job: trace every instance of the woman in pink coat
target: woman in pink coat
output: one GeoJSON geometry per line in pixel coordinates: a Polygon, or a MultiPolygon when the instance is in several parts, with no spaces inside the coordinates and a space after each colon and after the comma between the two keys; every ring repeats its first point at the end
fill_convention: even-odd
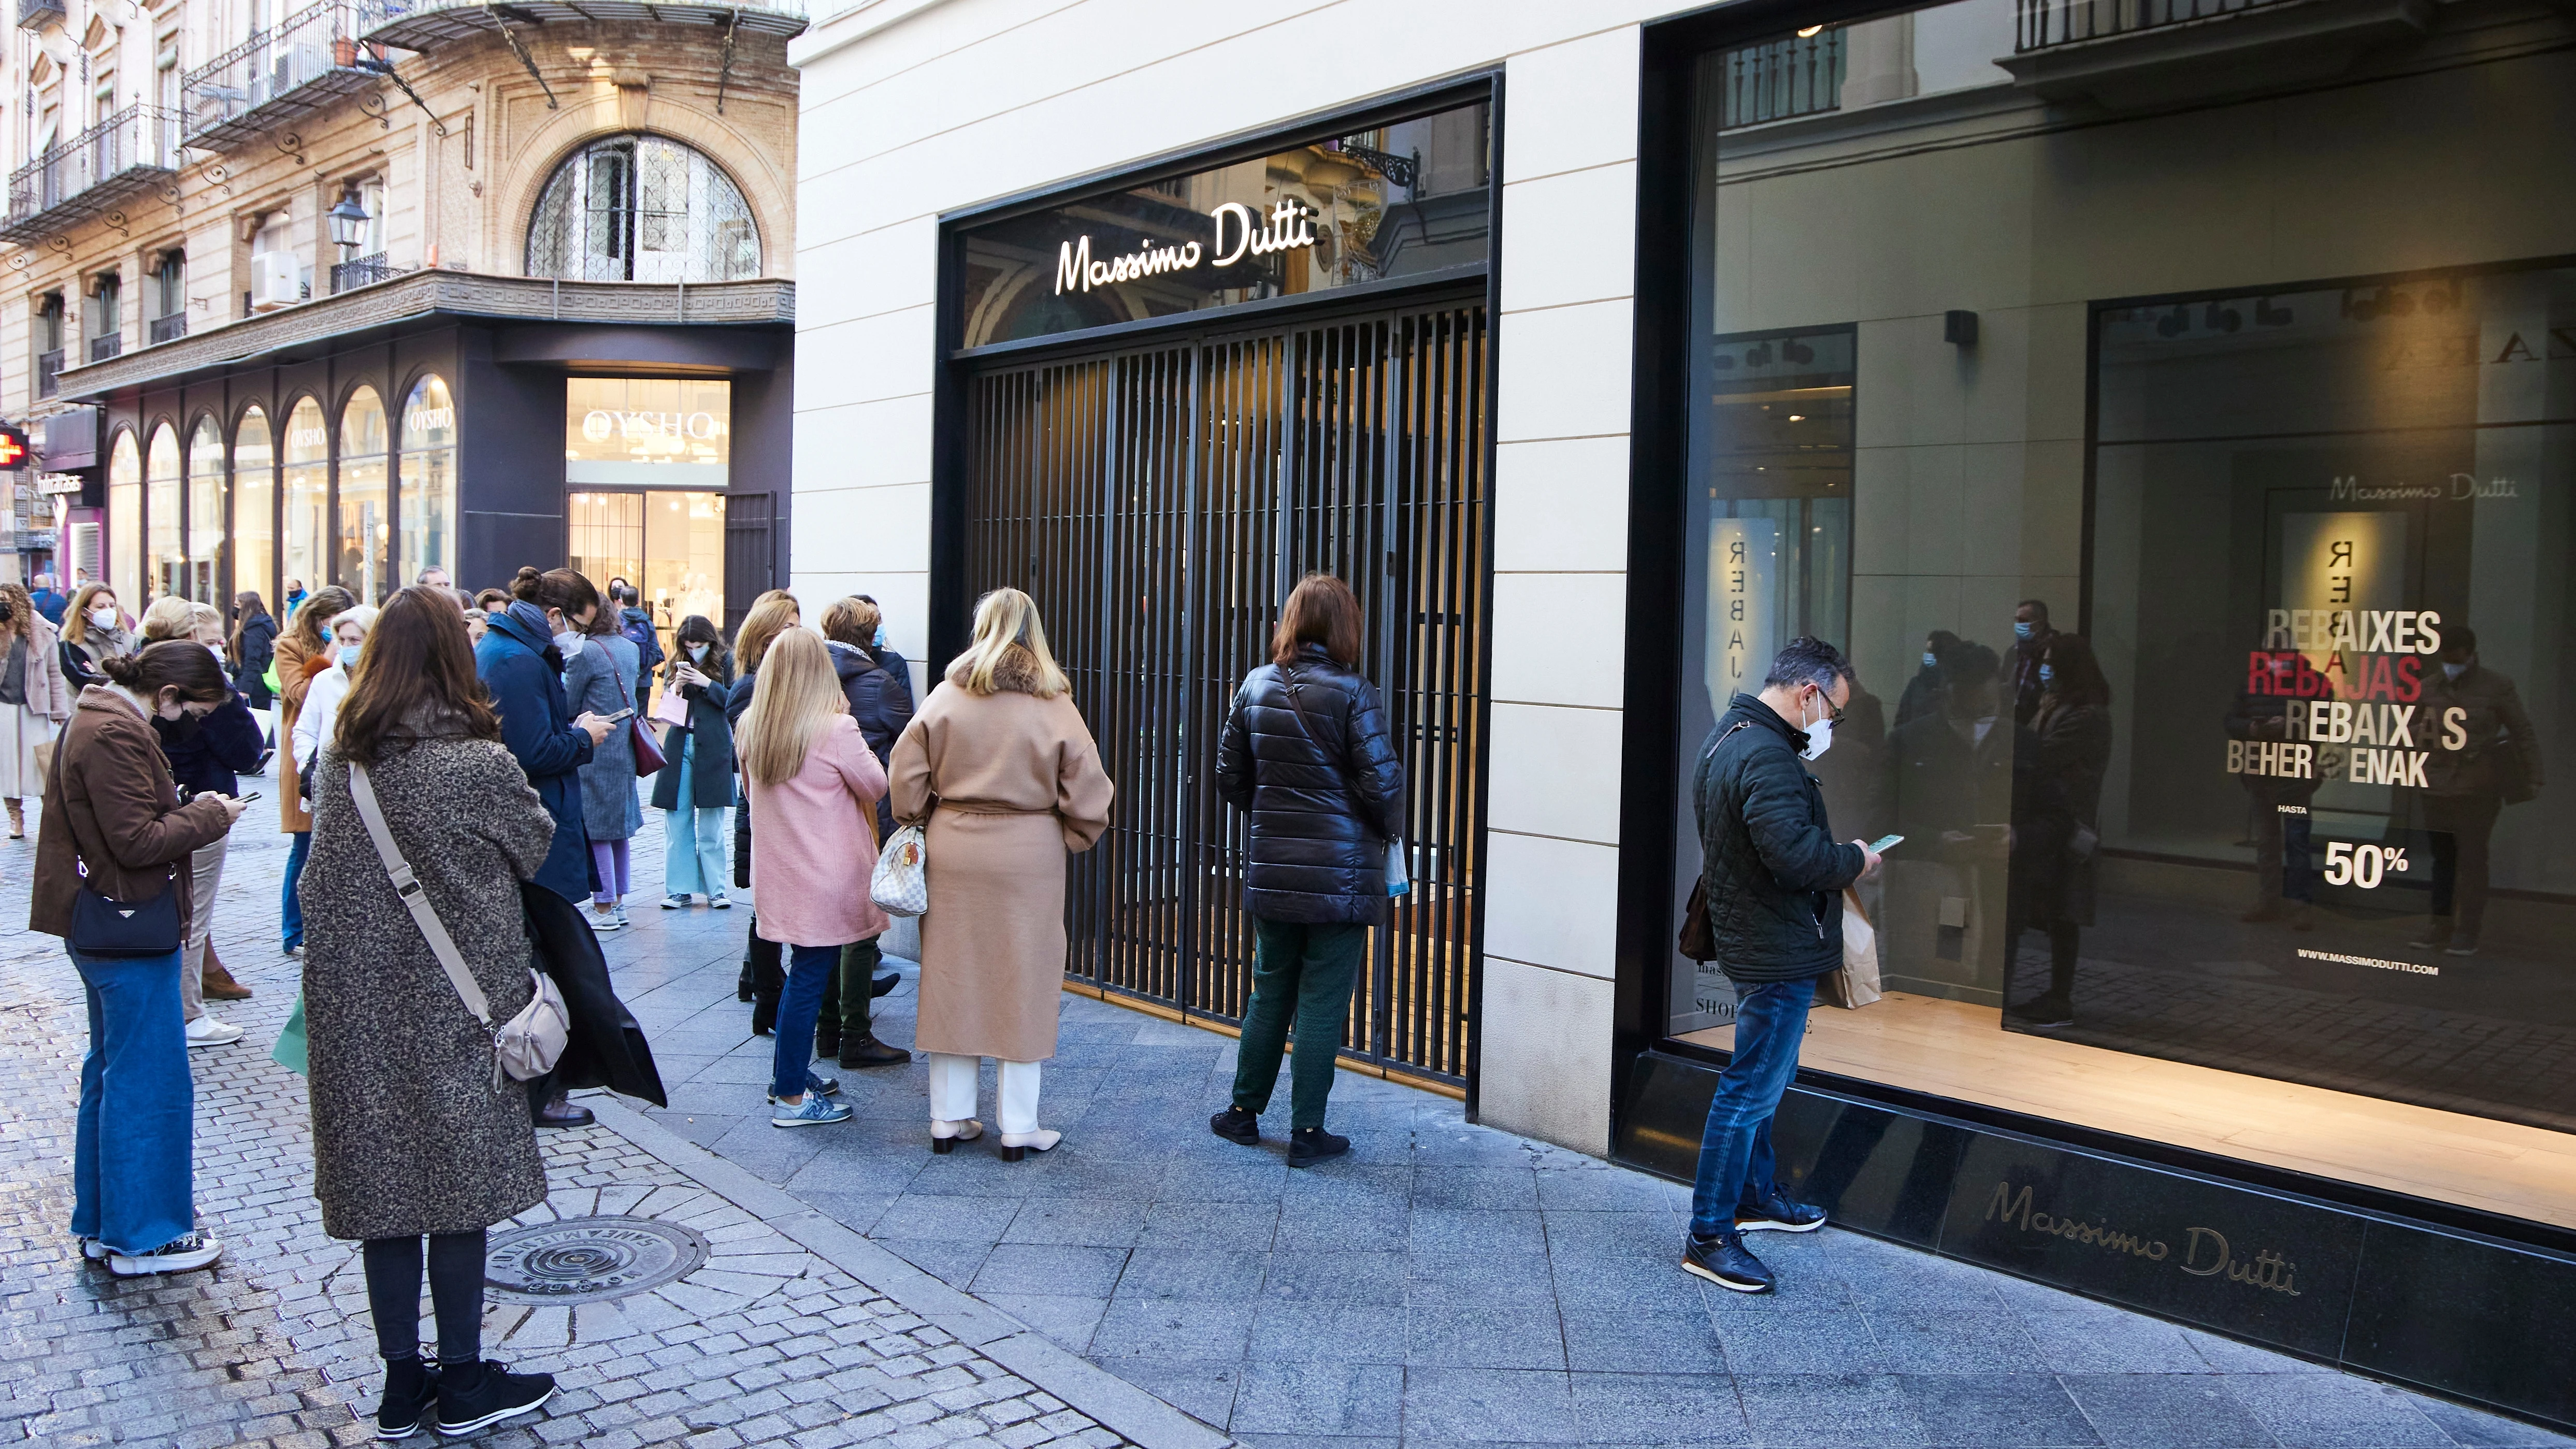
{"type": "Polygon", "coordinates": [[[881,934],[891,922],[870,898],[877,851],[871,824],[888,778],[853,722],[826,646],[818,634],[800,628],[784,631],[770,644],[757,673],[753,701],[737,726],[737,745],[754,817],[761,823],[752,844],[752,882],[760,937],[789,947],[789,970],[779,1007],[772,1086],[773,1126],[788,1127],[847,1121],[852,1112],[827,1100],[839,1085],[808,1070],[823,991],[845,945],[881,934]]]}

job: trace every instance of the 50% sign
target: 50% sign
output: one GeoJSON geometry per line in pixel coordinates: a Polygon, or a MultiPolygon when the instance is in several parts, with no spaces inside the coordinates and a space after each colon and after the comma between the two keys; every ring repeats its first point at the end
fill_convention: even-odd
{"type": "Polygon", "coordinates": [[[2327,845],[2324,879],[2329,885],[2351,885],[2361,889],[2377,889],[2387,873],[2403,874],[2409,866],[2405,848],[2332,841],[2327,845]]]}

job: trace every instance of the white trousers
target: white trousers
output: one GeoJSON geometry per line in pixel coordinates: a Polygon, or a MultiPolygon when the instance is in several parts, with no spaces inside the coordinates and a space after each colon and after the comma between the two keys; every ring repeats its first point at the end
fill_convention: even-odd
{"type": "MultiPolygon", "coordinates": [[[[935,1121],[959,1121],[976,1116],[981,1057],[932,1053],[928,1055],[930,1111],[935,1121]]],[[[998,1130],[1005,1133],[1027,1133],[1039,1130],[1037,1114],[1041,1074],[1041,1063],[1000,1061],[998,1076],[998,1130]]]]}
{"type": "Polygon", "coordinates": [[[228,846],[228,835],[197,849],[191,856],[192,909],[184,944],[180,973],[183,1019],[191,1022],[202,1016],[202,972],[228,846]]]}

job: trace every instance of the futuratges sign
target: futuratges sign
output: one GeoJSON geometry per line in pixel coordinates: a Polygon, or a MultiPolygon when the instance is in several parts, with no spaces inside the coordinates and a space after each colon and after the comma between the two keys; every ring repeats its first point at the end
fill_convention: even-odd
{"type": "Polygon", "coordinates": [[[1488,107],[1476,102],[970,227],[963,232],[962,343],[974,347],[1438,272],[1487,260],[1491,177],[1488,107]]]}

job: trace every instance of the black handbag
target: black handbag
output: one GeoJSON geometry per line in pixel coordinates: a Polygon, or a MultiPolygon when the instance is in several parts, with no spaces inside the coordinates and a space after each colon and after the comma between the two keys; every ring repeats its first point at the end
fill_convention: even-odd
{"type": "Polygon", "coordinates": [[[176,870],[174,865],[163,890],[154,896],[140,901],[119,901],[90,887],[86,865],[75,859],[83,881],[75,897],[69,939],[70,948],[79,956],[104,959],[148,958],[178,953],[185,938],[175,890],[176,870]]]}

